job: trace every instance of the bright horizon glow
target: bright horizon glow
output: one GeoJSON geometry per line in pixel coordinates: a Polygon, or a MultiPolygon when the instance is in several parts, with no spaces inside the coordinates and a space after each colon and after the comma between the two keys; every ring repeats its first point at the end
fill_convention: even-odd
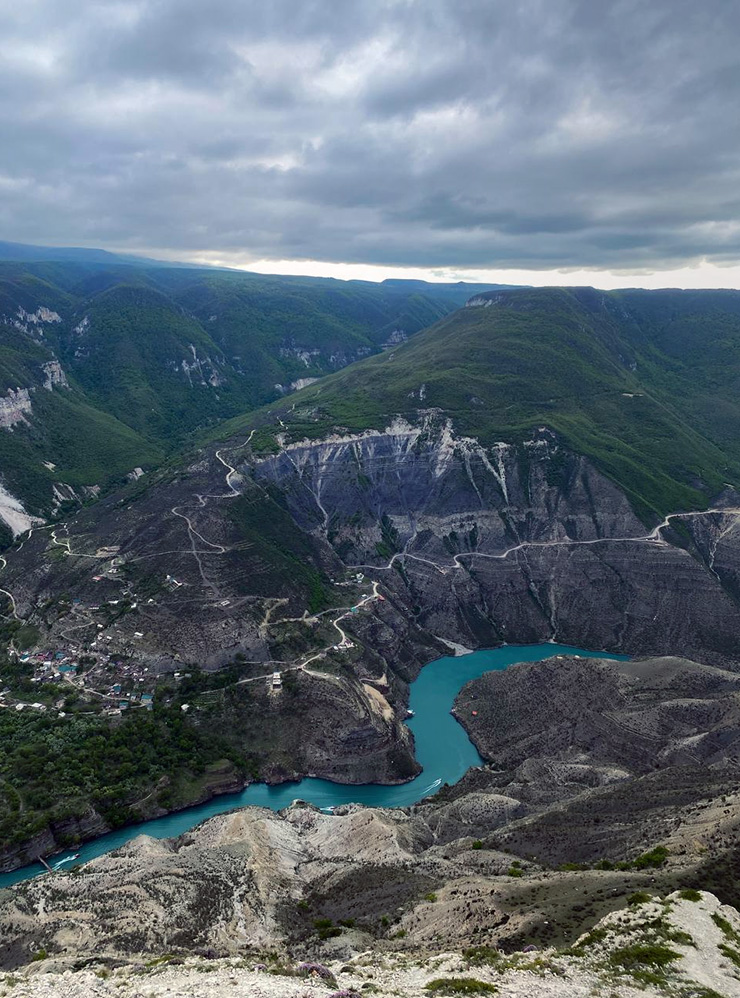
{"type": "Polygon", "coordinates": [[[592,286],[606,290],[635,287],[648,289],[671,288],[696,289],[740,289],[740,262],[721,266],[701,260],[696,265],[666,270],[628,269],[618,271],[561,269],[545,270],[477,268],[433,268],[401,267],[356,263],[329,262],[312,260],[250,260],[237,253],[172,254],[153,250],[148,256],[208,266],[225,267],[272,275],[317,277],[378,282],[388,279],[409,279],[448,283],[462,281],[469,283],[514,284],[538,286],[592,286]]]}

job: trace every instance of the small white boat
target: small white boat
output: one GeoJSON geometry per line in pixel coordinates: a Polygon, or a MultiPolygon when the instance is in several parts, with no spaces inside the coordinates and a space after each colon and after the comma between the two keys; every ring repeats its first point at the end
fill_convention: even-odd
{"type": "Polygon", "coordinates": [[[74,862],[75,860],[79,858],[79,853],[70,855],[64,857],[53,864],[52,869],[55,870],[68,863],[74,862]]]}
{"type": "Polygon", "coordinates": [[[407,709],[406,714],[406,718],[411,718],[415,716],[415,712],[411,709],[407,709]]]}

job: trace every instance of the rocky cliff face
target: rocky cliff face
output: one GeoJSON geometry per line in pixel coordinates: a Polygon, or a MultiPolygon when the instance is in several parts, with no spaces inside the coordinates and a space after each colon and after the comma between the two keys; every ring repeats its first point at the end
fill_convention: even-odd
{"type": "Polygon", "coordinates": [[[641,659],[619,662],[560,655],[540,663],[522,663],[503,672],[491,672],[466,685],[457,697],[454,711],[491,767],[452,793],[496,791],[518,801],[517,820],[493,833],[498,844],[552,863],[614,861],[638,853],[646,841],[660,841],[677,855],[698,857],[704,849],[714,854],[735,848],[736,833],[734,810],[740,788],[740,690],[738,674],[677,658],[641,659]]]}
{"type": "Polygon", "coordinates": [[[57,360],[45,362],[42,366],[44,377],[44,388],[50,391],[56,386],[68,388],[69,384],[65,373],[57,360]]]}
{"type": "MultiPolygon", "coordinates": [[[[639,521],[623,493],[583,458],[569,452],[544,428],[520,446],[456,436],[447,421],[431,412],[416,425],[396,420],[384,430],[281,445],[278,453],[265,456],[252,449],[254,433],[202,454],[189,468],[100,501],[52,532],[38,531],[9,556],[2,587],[13,594],[18,613],[41,625],[47,644],[133,657],[154,670],[171,671],[188,661],[214,670],[237,660],[244,694],[221,719],[227,730],[241,733],[264,778],[279,780],[310,773],[346,782],[401,781],[415,772],[404,724],[409,684],[427,661],[449,652],[450,644],[475,647],[551,640],[610,651],[692,655],[699,661],[735,669],[736,635],[740,626],[738,505],[729,492],[709,512],[671,515],[651,528],[639,521]],[[295,679],[295,697],[268,701],[267,678],[276,666],[295,679]],[[60,593],[74,594],[76,602],[71,618],[59,603],[60,593]]],[[[520,794],[496,785],[501,813],[517,811],[520,794]]],[[[585,780],[592,787],[611,778],[592,769],[585,780]]]]}
{"type": "MultiPolygon", "coordinates": [[[[285,766],[286,773],[313,772],[351,781],[378,778],[398,778],[406,765],[386,762],[396,750],[408,761],[399,726],[410,682],[426,661],[448,652],[451,644],[475,647],[551,640],[614,651],[691,655],[703,662],[733,666],[740,615],[740,522],[734,495],[723,496],[712,512],[672,516],[652,528],[640,522],[623,493],[583,458],[569,453],[549,431],[541,430],[521,446],[500,443],[484,447],[474,439],[456,436],[447,421],[431,413],[416,425],[397,420],[384,430],[282,445],[278,453],[260,457],[243,438],[206,454],[183,473],[158,480],[134,498],[110,496],[51,534],[38,533],[9,557],[4,586],[14,593],[19,612],[42,624],[53,641],[105,642],[106,651],[134,656],[162,670],[188,661],[216,669],[241,653],[258,676],[276,664],[294,669],[315,688],[304,692],[310,702],[343,704],[328,716],[372,717],[369,728],[361,719],[324,750],[307,749],[285,766]],[[95,609],[110,596],[120,596],[122,574],[133,594],[145,585],[155,600],[113,620],[95,609]],[[50,612],[40,619],[34,608],[70,591],[80,600],[73,632],[50,612]],[[297,573],[310,570],[325,608],[317,616],[306,610],[309,592],[297,573]],[[365,686],[383,692],[391,720],[385,719],[365,686]],[[122,564],[114,566],[102,553],[116,545],[122,564]],[[313,678],[301,666],[314,656],[318,662],[313,678]]],[[[321,721],[306,745],[316,748],[329,727],[321,721]]]]}
{"type": "Polygon", "coordinates": [[[604,766],[641,775],[666,766],[740,763],[740,675],[677,658],[643,659],[620,662],[559,655],[542,663],[523,663],[503,672],[491,672],[465,686],[456,700],[456,713],[483,755],[501,766],[517,766],[541,756],[556,758],[565,765],[587,759],[591,766],[604,766]]]}
{"type": "Polygon", "coordinates": [[[44,338],[44,324],[53,326],[62,323],[62,318],[57,311],[40,304],[35,310],[30,312],[19,305],[14,315],[0,316],[0,320],[3,324],[12,326],[19,331],[39,340],[44,338]]]}
{"type": "MultiPolygon", "coordinates": [[[[286,445],[275,456],[256,457],[241,440],[208,455],[184,474],[151,489],[134,505],[113,500],[80,515],[69,527],[72,552],[87,557],[113,542],[134,567],[143,555],[154,572],[176,577],[189,585],[189,615],[173,630],[162,613],[148,615],[146,640],[136,647],[148,658],[194,660],[217,665],[240,648],[250,660],[269,659],[277,620],[302,614],[306,606],[285,590],[290,578],[272,557],[239,534],[233,514],[240,496],[252,503],[272,495],[286,508],[317,570],[336,579],[349,569],[377,582],[387,599],[347,623],[363,649],[364,675],[382,675],[384,662],[408,680],[445,640],[470,647],[549,640],[634,653],[681,653],[720,663],[733,657],[740,620],[740,533],[733,495],[722,497],[714,512],[670,517],[662,527],[650,528],[639,521],[623,493],[583,458],[569,453],[545,429],[519,447],[502,443],[489,447],[454,435],[447,423],[432,416],[415,426],[398,421],[384,431],[286,445]],[[265,618],[273,601],[288,596],[287,607],[265,618]],[[228,459],[236,469],[225,483],[228,459]]],[[[19,603],[30,610],[42,594],[52,592],[59,568],[45,569],[42,537],[8,567],[18,566],[19,603]]],[[[65,562],[63,585],[91,591],[89,565],[84,559],[65,562]]],[[[346,605],[350,592],[337,587],[331,596],[337,606],[346,605]]],[[[164,591],[160,599],[177,615],[177,596],[164,591]]],[[[132,616],[112,639],[139,628],[132,616]]]]}
{"type": "MultiPolygon", "coordinates": [[[[612,993],[633,996],[632,986],[651,984],[657,993],[690,998],[721,986],[723,995],[740,994],[735,974],[740,954],[740,922],[730,903],[737,896],[737,882],[717,874],[737,853],[740,832],[737,751],[737,675],[676,658],[619,663],[571,658],[524,664],[470,683],[457,702],[461,717],[475,703],[472,733],[494,766],[472,771],[462,783],[409,809],[376,809],[347,804],[329,815],[299,801],[281,813],[253,807],[217,816],[172,841],[140,837],[74,872],[41,877],[0,894],[0,967],[18,969],[42,951],[48,962],[37,969],[61,971],[89,963],[140,974],[165,952],[177,962],[197,954],[226,961],[248,958],[250,967],[270,960],[291,978],[301,960],[329,964],[348,988],[353,967],[375,967],[372,980],[384,979],[380,968],[450,957],[445,972],[494,982],[510,995],[539,995],[537,977],[518,977],[522,990],[505,974],[540,969],[571,990],[544,990],[543,996],[589,994],[608,980],[612,993]],[[720,899],[696,891],[711,881],[720,899]],[[537,946],[531,968],[520,951],[537,946]],[[661,855],[643,852],[657,844],[665,848],[661,855]]],[[[419,985],[441,975],[437,963],[419,985]]]]}
{"type": "Polygon", "coordinates": [[[3,848],[0,852],[0,870],[13,870],[36,861],[39,856],[51,856],[57,854],[71,843],[77,843],[98,837],[111,831],[111,826],[93,809],[79,817],[66,818],[53,823],[28,841],[3,848]]]}
{"type": "Polygon", "coordinates": [[[12,428],[16,423],[26,422],[26,418],[32,411],[31,399],[29,390],[25,388],[11,389],[0,399],[0,426],[7,429],[12,428]]]}
{"type": "MultiPolygon", "coordinates": [[[[584,459],[568,453],[546,429],[518,447],[503,443],[484,448],[474,439],[455,437],[448,422],[431,414],[419,425],[396,422],[384,432],[291,444],[251,468],[258,481],[269,480],[284,493],[293,516],[303,529],[326,539],[345,564],[359,566],[394,592],[414,624],[437,636],[471,646],[551,640],[632,652],[686,651],[719,659],[735,649],[734,633],[739,623],[736,574],[737,516],[731,512],[671,520],[667,527],[682,525],[692,539],[673,545],[670,530],[652,531],[639,521],[623,493],[584,459]]],[[[735,508],[730,495],[720,505],[735,508]]]]}
{"type": "MultiPolygon", "coordinates": [[[[0,397],[0,426],[9,429],[18,423],[26,423],[33,410],[32,399],[32,393],[40,386],[34,385],[29,388],[9,388],[3,397],[0,397]]],[[[55,387],[70,388],[66,376],[58,360],[41,363],[39,374],[40,385],[50,391],[55,387]]]]}

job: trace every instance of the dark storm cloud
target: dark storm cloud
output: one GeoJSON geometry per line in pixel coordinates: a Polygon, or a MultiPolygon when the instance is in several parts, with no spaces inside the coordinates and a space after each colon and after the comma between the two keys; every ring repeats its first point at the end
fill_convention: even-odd
{"type": "Polygon", "coordinates": [[[707,0],[703,5],[676,0],[519,0],[209,0],[27,0],[23,3],[0,0],[0,238],[188,253],[241,253],[250,258],[292,258],[437,267],[659,267],[680,265],[702,257],[724,262],[740,259],[740,9],[733,1],[707,0]]]}

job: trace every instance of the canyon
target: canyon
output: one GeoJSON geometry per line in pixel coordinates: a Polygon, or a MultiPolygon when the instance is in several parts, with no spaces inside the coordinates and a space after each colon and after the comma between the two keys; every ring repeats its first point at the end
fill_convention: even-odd
{"type": "MultiPolygon", "coordinates": [[[[221,426],[180,459],[152,468],[51,524],[36,525],[7,551],[1,579],[9,617],[36,631],[38,647],[58,648],[95,663],[75,680],[83,698],[109,700],[109,660],[157,683],[160,710],[188,737],[217,741],[225,754],[211,791],[203,774],[184,787],[168,772],[154,785],[120,784],[138,810],[112,815],[118,822],[150,817],[256,779],[277,783],[310,775],[345,783],[402,783],[419,771],[406,720],[410,685],[429,661],[457,650],[552,642],[631,656],[629,664],[566,656],[475,679],[460,692],[454,711],[485,760],[458,783],[407,809],[341,807],[329,815],[301,802],[278,814],[253,808],[218,817],[173,841],[138,839],[77,871],[20,886],[0,898],[8,967],[24,964],[37,946],[57,959],[133,960],[134,951],[211,949],[230,961],[250,947],[279,947],[286,957],[354,959],[365,948],[459,952],[479,941],[499,949],[567,946],[637,892],[709,889],[726,905],[738,904],[737,634],[740,623],[740,492],[733,435],[717,426],[703,394],[717,370],[697,369],[684,401],[695,425],[680,414],[673,394],[676,363],[657,364],[656,349],[675,350],[679,337],[648,326],[639,294],[547,289],[476,295],[482,301],[377,354],[221,426]],[[333,932],[313,938],[326,919],[333,932]]],[[[689,355],[697,297],[670,298],[689,355]]],[[[5,857],[10,866],[31,859],[28,840],[5,857]]],[[[92,827],[107,812],[102,794],[86,813],[92,827]]],[[[711,298],[735,322],[736,298],[711,298]]],[[[137,710],[110,729],[137,724],[137,710]]]]}

